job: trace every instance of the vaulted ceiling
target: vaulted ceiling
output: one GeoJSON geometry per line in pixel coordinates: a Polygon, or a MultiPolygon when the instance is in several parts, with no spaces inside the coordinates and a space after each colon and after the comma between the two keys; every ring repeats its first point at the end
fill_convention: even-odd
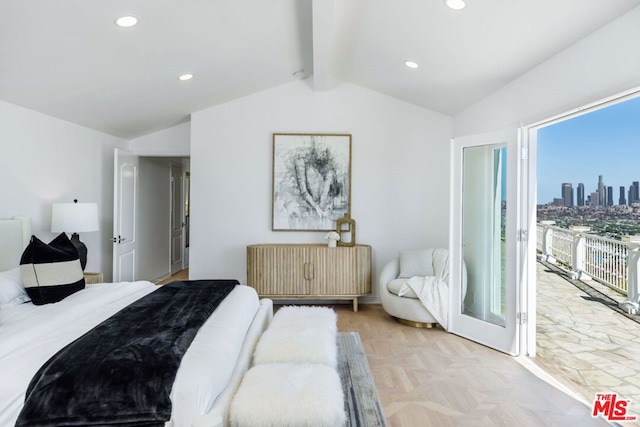
{"type": "Polygon", "coordinates": [[[84,126],[129,139],[183,122],[195,111],[295,80],[309,78],[310,87],[317,91],[331,90],[342,82],[350,82],[444,114],[453,115],[640,4],[640,0],[467,0],[467,8],[458,12],[447,8],[442,0],[12,0],[0,1],[0,99],[84,126]],[[113,22],[122,15],[135,15],[140,22],[132,28],[119,28],[113,22]],[[420,65],[417,69],[406,68],[404,60],[412,60],[420,65]],[[189,81],[177,80],[185,72],[195,76],[189,81]]]}

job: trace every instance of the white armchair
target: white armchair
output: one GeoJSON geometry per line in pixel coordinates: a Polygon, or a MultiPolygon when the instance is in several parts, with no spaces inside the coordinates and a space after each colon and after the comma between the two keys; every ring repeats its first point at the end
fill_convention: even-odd
{"type": "MultiPolygon", "coordinates": [[[[398,294],[404,283],[411,276],[422,276],[435,275],[418,271],[419,274],[415,274],[405,267],[405,271],[402,271],[404,278],[400,277],[401,273],[401,257],[396,257],[389,261],[383,268],[380,274],[378,283],[379,293],[384,310],[398,321],[403,324],[415,327],[432,328],[438,324],[435,318],[423,305],[416,294],[412,289],[400,296],[398,294]]],[[[433,249],[426,249],[428,250],[404,252],[400,254],[406,255],[410,253],[412,257],[423,254],[424,258],[422,264],[428,269],[430,264],[432,272],[433,270],[432,257],[433,249]]],[[[463,295],[466,295],[466,271],[463,271],[463,295]]],[[[407,258],[403,258],[406,265],[407,258]]]]}

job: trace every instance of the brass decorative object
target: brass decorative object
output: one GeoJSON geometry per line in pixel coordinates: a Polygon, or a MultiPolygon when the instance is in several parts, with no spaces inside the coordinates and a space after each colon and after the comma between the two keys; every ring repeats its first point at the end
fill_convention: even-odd
{"type": "Polygon", "coordinates": [[[338,246],[354,246],[356,242],[356,224],[355,220],[351,218],[349,213],[345,213],[342,218],[336,219],[336,232],[340,235],[340,239],[337,243],[338,246]],[[345,236],[351,237],[347,241],[345,236]]]}
{"type": "Polygon", "coordinates": [[[395,319],[395,320],[404,325],[416,328],[432,329],[437,327],[439,325],[436,323],[431,323],[417,322],[399,318],[391,316],[395,319]]]}

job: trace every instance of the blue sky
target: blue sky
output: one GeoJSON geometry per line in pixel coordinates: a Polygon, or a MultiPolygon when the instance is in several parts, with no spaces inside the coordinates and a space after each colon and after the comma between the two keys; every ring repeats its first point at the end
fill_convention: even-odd
{"type": "Polygon", "coordinates": [[[543,128],[538,131],[538,157],[537,162],[538,172],[538,204],[550,203],[554,198],[561,197],[561,183],[566,182],[572,183],[574,188],[574,203],[576,199],[576,189],[579,183],[585,183],[585,197],[596,190],[598,182],[598,175],[603,175],[604,186],[612,186],[614,191],[614,204],[618,204],[619,186],[625,186],[625,197],[632,181],[640,181],[640,97],[543,128]]]}

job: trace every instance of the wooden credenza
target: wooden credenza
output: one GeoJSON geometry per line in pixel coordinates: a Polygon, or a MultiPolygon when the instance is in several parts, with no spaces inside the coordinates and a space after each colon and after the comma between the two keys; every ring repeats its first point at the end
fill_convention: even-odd
{"type": "Polygon", "coordinates": [[[311,300],[322,299],[349,299],[353,301],[353,310],[358,311],[358,297],[371,292],[371,247],[367,245],[359,245],[330,248],[326,245],[290,244],[260,244],[247,246],[247,284],[255,288],[259,296],[274,299],[307,299],[311,300]]]}

